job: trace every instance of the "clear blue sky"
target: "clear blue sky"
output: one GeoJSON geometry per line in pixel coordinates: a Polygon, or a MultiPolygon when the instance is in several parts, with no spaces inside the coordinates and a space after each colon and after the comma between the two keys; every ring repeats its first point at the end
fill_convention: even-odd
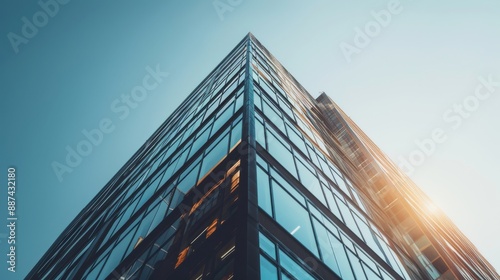
{"type": "MultiPolygon", "coordinates": [[[[217,12],[212,0],[168,1],[72,1],[51,12],[53,16],[43,17],[41,6],[35,1],[8,1],[0,11],[0,106],[0,176],[1,180],[0,201],[6,200],[6,173],[9,166],[17,167],[17,246],[17,273],[9,273],[5,261],[0,266],[0,279],[22,279],[67,225],[191,91],[250,30],[314,96],[325,90],[391,158],[408,157],[417,147],[414,141],[430,137],[433,129],[442,129],[446,137],[415,170],[411,176],[452,219],[496,268],[500,270],[500,190],[499,162],[500,154],[500,86],[492,86],[492,94],[475,104],[471,97],[483,76],[500,82],[500,2],[495,0],[461,1],[401,0],[397,5],[384,0],[361,1],[222,0],[218,3],[234,3],[230,10],[217,12]],[[67,145],[74,149],[85,137],[81,131],[95,129],[104,118],[110,119],[115,129],[103,138],[71,173],[65,173],[59,181],[52,168],[53,161],[65,163],[67,145]],[[109,106],[138,86],[148,73],[144,68],[157,66],[169,75],[125,116],[114,112],[109,106]],[[372,30],[366,43],[355,42],[356,28],[372,30]],[[464,100],[470,103],[467,117],[461,117],[453,108],[464,100]],[[23,36],[23,16],[33,23],[33,15],[40,26],[36,31],[26,28],[23,36]],[[370,12],[389,11],[391,20],[379,13],[383,26],[374,24],[375,16],[370,12]],[[347,58],[341,47],[347,44],[356,50],[347,58]]],[[[6,259],[6,227],[0,230],[0,254],[6,259]]],[[[6,223],[6,205],[2,201],[0,212],[6,223]]]]}

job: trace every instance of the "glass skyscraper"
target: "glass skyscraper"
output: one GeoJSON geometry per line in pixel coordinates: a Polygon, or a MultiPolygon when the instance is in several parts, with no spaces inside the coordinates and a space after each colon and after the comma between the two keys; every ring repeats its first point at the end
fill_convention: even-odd
{"type": "Polygon", "coordinates": [[[258,41],[252,34],[248,34],[201,83],[70,224],[28,275],[27,279],[173,279],[191,280],[216,279],[280,280],[297,279],[500,279],[499,275],[459,230],[444,216],[437,217],[425,212],[429,199],[377,149],[370,140],[328,96],[323,93],[315,100],[258,41]]]}

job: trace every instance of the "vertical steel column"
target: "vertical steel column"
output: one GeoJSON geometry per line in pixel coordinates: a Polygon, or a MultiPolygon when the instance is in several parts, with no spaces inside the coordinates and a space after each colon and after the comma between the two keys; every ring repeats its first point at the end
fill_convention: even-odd
{"type": "Polygon", "coordinates": [[[255,118],[253,92],[253,83],[251,63],[252,53],[252,45],[251,41],[253,36],[249,33],[246,39],[246,57],[244,103],[242,140],[239,151],[241,156],[241,173],[239,207],[237,214],[240,220],[236,241],[235,279],[242,280],[251,280],[260,279],[259,243],[258,238],[258,208],[257,195],[256,172],[256,161],[255,118]]]}

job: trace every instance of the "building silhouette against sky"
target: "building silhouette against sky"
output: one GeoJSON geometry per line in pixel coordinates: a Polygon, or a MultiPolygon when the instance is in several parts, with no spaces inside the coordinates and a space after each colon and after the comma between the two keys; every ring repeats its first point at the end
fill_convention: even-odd
{"type": "Polygon", "coordinates": [[[266,279],[500,279],[497,273],[463,234],[439,211],[429,211],[431,202],[370,140],[325,93],[314,99],[256,39],[252,34],[248,34],[201,83],[70,224],[28,275],[26,279],[266,279]]]}

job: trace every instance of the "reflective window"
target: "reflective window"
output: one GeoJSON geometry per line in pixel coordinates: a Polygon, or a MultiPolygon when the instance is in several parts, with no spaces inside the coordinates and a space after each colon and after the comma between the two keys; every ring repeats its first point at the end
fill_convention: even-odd
{"type": "Polygon", "coordinates": [[[272,104],[271,106],[268,102],[264,102],[263,105],[264,113],[267,118],[279,128],[282,132],[286,134],[286,133],[283,121],[280,114],[278,114],[276,109],[272,104]]]}
{"type": "Polygon", "coordinates": [[[292,154],[288,147],[275,136],[268,132],[268,149],[269,153],[283,165],[295,178],[297,174],[295,169],[294,158],[292,154]]]}
{"type": "Polygon", "coordinates": [[[316,245],[309,215],[306,209],[302,206],[289,194],[281,187],[275,187],[273,190],[275,209],[276,215],[276,219],[281,226],[297,239],[314,254],[318,257],[318,251],[316,245]]]}
{"type": "Polygon", "coordinates": [[[335,272],[339,275],[341,275],[340,269],[337,263],[333,247],[338,246],[343,246],[341,242],[337,239],[330,233],[328,231],[317,219],[313,219],[314,226],[316,233],[320,251],[323,262],[335,272]]]}
{"type": "Polygon", "coordinates": [[[362,267],[361,262],[350,250],[348,250],[346,251],[349,257],[350,262],[357,279],[366,280],[368,280],[365,275],[362,267]]]}
{"type": "MultiPolygon", "coordinates": [[[[363,267],[365,272],[372,271],[377,271],[377,275],[378,274],[378,270],[377,266],[374,261],[363,252],[361,250],[357,250],[357,254],[359,258],[363,261],[363,267]],[[369,267],[370,269],[366,268],[369,267]]],[[[378,279],[376,278],[371,278],[369,276],[368,279],[378,279]]],[[[377,277],[380,278],[380,276],[377,277]]],[[[368,274],[366,275],[368,276],[368,274]]]]}
{"type": "Polygon", "coordinates": [[[130,230],[129,230],[125,237],[124,237],[117,242],[111,253],[106,261],[106,263],[101,273],[101,275],[108,275],[119,263],[123,258],[126,251],[130,246],[130,244],[133,240],[135,232],[135,228],[130,230]]]}
{"type": "Polygon", "coordinates": [[[166,201],[162,198],[160,203],[159,204],[152,212],[156,213],[155,214],[154,218],[150,226],[146,235],[147,235],[156,228],[157,225],[162,221],[165,216],[167,212],[169,200],[168,202],[166,201]]]}
{"type": "Polygon", "coordinates": [[[289,272],[296,278],[302,280],[313,280],[316,279],[300,266],[291,258],[281,250],[279,250],[280,265],[289,272]]]}
{"type": "Polygon", "coordinates": [[[265,134],[265,129],[262,123],[258,120],[255,121],[255,126],[256,140],[261,146],[265,148],[266,147],[265,134]]]}
{"type": "Polygon", "coordinates": [[[344,193],[349,195],[349,191],[346,184],[345,183],[343,179],[337,173],[333,172],[333,174],[335,178],[336,182],[338,186],[344,193]]]}
{"type": "MultiPolygon", "coordinates": [[[[293,257],[281,249],[281,245],[276,244],[267,237],[263,233],[259,233],[259,246],[261,250],[261,271],[263,266],[262,261],[263,257],[266,262],[264,262],[266,275],[271,271],[271,276],[274,277],[274,267],[278,269],[280,274],[281,280],[288,279],[311,280],[316,279],[311,273],[300,264],[296,256],[293,257]],[[278,247],[278,256],[276,256],[276,251],[278,247]],[[272,259],[268,259],[268,257],[272,257],[272,259]]],[[[267,280],[269,278],[260,278],[263,280],[267,280]]]]}
{"type": "Polygon", "coordinates": [[[242,122],[241,120],[237,122],[237,124],[233,126],[231,137],[230,148],[232,148],[241,140],[242,134],[242,122]]]}
{"type": "MultiPolygon", "coordinates": [[[[300,242],[318,257],[335,272],[341,275],[347,275],[347,279],[354,276],[353,267],[357,271],[365,265],[378,275],[380,268],[376,262],[354,244],[350,238],[336,226],[334,222],[309,202],[304,195],[300,192],[273,167],[266,163],[265,159],[258,155],[257,160],[258,164],[257,177],[259,181],[265,177],[265,181],[258,182],[259,188],[259,206],[270,215],[274,209],[274,219],[300,242]],[[346,254],[346,245],[355,259],[349,260],[346,254]],[[271,172],[271,185],[270,194],[268,187],[269,179],[267,171],[271,172]],[[358,251],[364,253],[358,256],[354,252],[358,251]],[[259,187],[266,186],[262,191],[259,187]],[[311,213],[315,218],[311,220],[311,213]],[[355,260],[358,265],[353,266],[355,260]]],[[[378,261],[385,261],[386,256],[378,242],[384,242],[386,250],[390,250],[385,241],[377,236],[377,231],[371,229],[372,225],[365,220],[361,211],[356,208],[351,200],[338,198],[335,194],[342,196],[339,192],[321,183],[314,171],[309,168],[297,160],[301,181],[310,181],[317,182],[318,190],[328,194],[328,204],[333,214],[359,237],[366,240],[366,244],[383,259],[378,261]],[[361,232],[358,227],[362,228],[361,232]]],[[[386,261],[400,273],[397,265],[393,266],[393,262],[386,261]]],[[[303,183],[307,188],[309,184],[303,183]]]]}
{"type": "Polygon", "coordinates": [[[201,132],[197,139],[196,139],[192,145],[191,150],[189,157],[190,157],[201,148],[201,146],[205,144],[207,142],[210,132],[210,127],[207,128],[201,132]]]}
{"type": "MultiPolygon", "coordinates": [[[[373,271],[364,264],[362,265],[366,275],[367,279],[371,280],[372,279],[381,279],[381,277],[379,276],[373,271]]],[[[393,278],[388,278],[391,279],[393,278]]]]}
{"type": "Polygon", "coordinates": [[[304,206],[305,206],[305,199],[303,195],[298,191],[273,168],[271,168],[271,175],[273,179],[273,185],[276,185],[276,181],[277,182],[289,193],[298,201],[304,206]]]}
{"type": "Polygon", "coordinates": [[[344,246],[333,246],[332,248],[338,264],[339,268],[340,268],[341,276],[344,279],[355,279],[348,259],[346,253],[344,246]]]}
{"type": "Polygon", "coordinates": [[[199,162],[195,162],[194,166],[187,168],[187,170],[180,177],[182,178],[178,184],[177,188],[178,188],[181,192],[186,193],[196,184],[198,177],[198,173],[200,165],[199,162]]]}
{"type": "Polygon", "coordinates": [[[271,197],[270,191],[269,178],[266,172],[265,172],[259,167],[257,167],[257,176],[258,198],[258,205],[267,213],[271,216],[273,216],[272,212],[271,197]]]}
{"type": "Polygon", "coordinates": [[[291,125],[287,124],[286,128],[287,126],[288,135],[290,139],[291,143],[292,143],[298,147],[306,156],[308,155],[306,145],[304,142],[304,140],[300,137],[298,133],[291,125]]]}
{"type": "Polygon", "coordinates": [[[259,233],[259,245],[261,249],[271,257],[276,260],[276,245],[264,235],[261,233],[259,233]]]}
{"type": "Polygon", "coordinates": [[[301,161],[297,161],[297,168],[298,170],[301,183],[311,192],[313,193],[315,197],[319,199],[323,204],[327,205],[323,193],[321,189],[319,180],[318,179],[314,173],[304,165],[301,161]]]}
{"type": "Polygon", "coordinates": [[[228,145],[229,135],[225,134],[221,140],[209,151],[205,155],[200,173],[202,177],[203,176],[211,169],[227,154],[228,150],[228,145]]]}
{"type": "Polygon", "coordinates": [[[273,279],[278,280],[278,272],[277,267],[270,262],[267,258],[261,255],[260,258],[260,275],[262,280],[275,280],[273,279]]]}
{"type": "Polygon", "coordinates": [[[233,110],[234,104],[232,101],[225,110],[220,113],[217,117],[216,122],[215,120],[214,127],[212,133],[213,134],[217,131],[230,119],[233,114],[233,110]]]}
{"type": "Polygon", "coordinates": [[[354,220],[352,216],[352,214],[349,208],[343,202],[339,201],[338,200],[338,205],[345,223],[355,234],[361,237],[360,233],[354,220]]]}

